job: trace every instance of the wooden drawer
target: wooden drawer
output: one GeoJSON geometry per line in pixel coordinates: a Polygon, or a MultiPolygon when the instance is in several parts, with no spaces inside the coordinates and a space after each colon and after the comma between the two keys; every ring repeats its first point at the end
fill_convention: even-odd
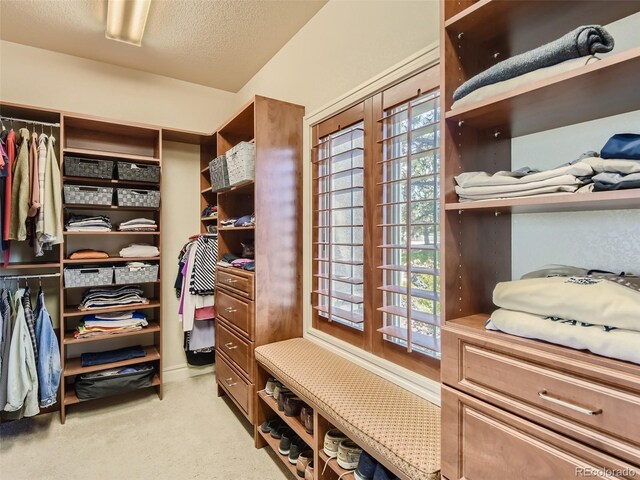
{"type": "Polygon", "coordinates": [[[222,320],[218,319],[216,331],[216,348],[217,352],[223,352],[234,364],[234,365],[244,373],[250,381],[253,381],[253,364],[253,353],[254,347],[253,343],[248,342],[233,332],[232,328],[222,320]]]}
{"type": "Polygon", "coordinates": [[[222,267],[218,267],[216,278],[218,286],[228,290],[236,294],[250,299],[254,299],[254,275],[237,269],[229,269],[222,267]]]}
{"type": "Polygon", "coordinates": [[[442,421],[443,427],[442,450],[442,474],[448,479],[489,480],[497,478],[534,480],[569,479],[584,477],[603,479],[631,479],[640,475],[640,471],[634,466],[553,432],[549,430],[447,387],[442,387],[442,421]]]}
{"type": "Polygon", "coordinates": [[[617,379],[626,376],[619,372],[591,364],[592,375],[571,371],[578,368],[580,362],[549,352],[506,343],[499,339],[464,333],[446,328],[443,332],[443,350],[449,353],[443,357],[442,377],[444,383],[483,400],[546,426],[551,429],[635,464],[640,464],[640,378],[637,390],[616,384],[617,379]]]}
{"type": "Polygon", "coordinates": [[[222,387],[232,398],[241,410],[250,418],[251,412],[251,406],[253,394],[253,385],[248,382],[231,367],[230,362],[222,355],[216,354],[216,377],[218,382],[222,387]]]}
{"type": "Polygon", "coordinates": [[[228,293],[221,289],[216,290],[216,314],[224,320],[241,330],[250,340],[254,340],[253,334],[254,316],[254,302],[252,301],[241,299],[228,293]]]}

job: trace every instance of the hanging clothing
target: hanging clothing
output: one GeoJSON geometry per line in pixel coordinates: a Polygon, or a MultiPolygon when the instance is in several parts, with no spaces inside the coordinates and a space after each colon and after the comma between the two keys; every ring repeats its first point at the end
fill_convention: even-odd
{"type": "Polygon", "coordinates": [[[33,131],[31,138],[29,154],[29,204],[28,217],[35,217],[40,206],[39,185],[39,168],[38,145],[38,134],[33,131]]]}
{"type": "Polygon", "coordinates": [[[39,387],[39,400],[41,408],[46,408],[56,403],[58,389],[60,384],[61,374],[61,367],[60,352],[56,336],[49,313],[46,307],[44,294],[41,289],[38,294],[36,309],[37,318],[36,325],[36,335],[38,356],[37,363],[37,368],[39,387]]]}
{"type": "Polygon", "coordinates": [[[62,221],[60,213],[62,206],[62,190],[60,170],[57,158],[55,152],[55,138],[53,135],[48,138],[45,162],[44,192],[43,235],[44,242],[53,245],[59,244],[63,242],[63,234],[62,221]]]}
{"type": "Polygon", "coordinates": [[[12,319],[8,289],[3,289],[0,293],[0,316],[2,323],[0,331],[1,338],[0,339],[0,411],[3,411],[7,398],[7,377],[9,365],[9,356],[12,334],[12,319]]]}
{"type": "Polygon", "coordinates": [[[6,134],[5,147],[8,159],[8,165],[5,166],[6,174],[3,180],[4,184],[4,190],[3,197],[4,205],[2,206],[3,212],[2,221],[0,228],[2,230],[1,241],[1,250],[4,251],[4,266],[8,265],[10,252],[9,234],[11,221],[12,195],[12,184],[14,172],[16,155],[16,135],[13,129],[6,134]]]}
{"type": "Polygon", "coordinates": [[[35,319],[34,312],[32,307],[31,298],[31,292],[28,286],[24,291],[22,298],[22,302],[24,309],[24,313],[27,326],[33,349],[36,363],[38,360],[38,354],[36,337],[35,328],[35,319]]]}
{"type": "Polygon", "coordinates": [[[37,165],[38,169],[38,191],[39,207],[35,215],[35,224],[34,247],[35,256],[42,256],[44,253],[44,196],[44,187],[46,168],[47,147],[48,137],[46,134],[42,133],[38,138],[38,146],[37,150],[38,156],[38,161],[37,165]]]}
{"type": "Polygon", "coordinates": [[[195,261],[190,279],[190,293],[200,295],[208,295],[213,294],[215,286],[215,272],[218,253],[218,246],[217,237],[209,236],[200,236],[197,240],[196,246],[195,261]]]}
{"type": "Polygon", "coordinates": [[[29,192],[29,131],[25,128],[19,129],[20,146],[13,170],[10,216],[10,226],[7,240],[13,240],[24,241],[27,235],[26,222],[29,206],[30,197],[29,192]]]}
{"type": "Polygon", "coordinates": [[[34,416],[39,413],[38,400],[38,381],[37,370],[34,353],[26,321],[22,298],[25,292],[23,288],[16,292],[14,299],[15,321],[11,341],[9,357],[9,368],[7,376],[7,402],[3,410],[10,412],[16,412],[17,418],[34,416]]]}

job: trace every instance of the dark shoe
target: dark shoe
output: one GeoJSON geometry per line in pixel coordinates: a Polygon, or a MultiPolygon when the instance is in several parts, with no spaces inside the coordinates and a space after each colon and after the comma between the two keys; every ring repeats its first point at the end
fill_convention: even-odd
{"type": "Polygon", "coordinates": [[[301,410],[300,416],[301,422],[304,426],[306,432],[313,435],[313,410],[311,407],[304,405],[301,410]]]}
{"type": "Polygon", "coordinates": [[[376,469],[378,462],[365,451],[363,451],[360,456],[357,468],[354,474],[355,480],[373,480],[376,469]]]}
{"type": "Polygon", "coordinates": [[[305,442],[298,438],[297,441],[293,442],[291,445],[288,457],[289,462],[293,465],[296,465],[299,455],[304,451],[308,450],[308,447],[305,442]]]}
{"type": "Polygon", "coordinates": [[[308,464],[313,461],[314,452],[312,450],[308,450],[301,453],[298,458],[296,464],[296,473],[299,478],[304,478],[306,469],[308,464]]]}
{"type": "Polygon", "coordinates": [[[260,427],[260,428],[263,433],[268,433],[273,429],[283,425],[285,424],[279,419],[272,419],[264,421],[260,427]]]}
{"type": "Polygon", "coordinates": [[[278,410],[280,411],[284,411],[284,403],[287,397],[295,397],[294,393],[290,391],[281,391],[279,395],[277,400],[278,410]]]}
{"type": "Polygon", "coordinates": [[[296,417],[300,415],[303,404],[302,400],[298,397],[286,397],[284,403],[284,412],[285,416],[290,417],[296,417]]]}
{"type": "Polygon", "coordinates": [[[373,480],[398,480],[396,479],[399,478],[394,475],[387,469],[381,464],[378,463],[374,475],[373,480]]]}
{"type": "Polygon", "coordinates": [[[278,450],[280,454],[285,455],[289,455],[291,447],[294,442],[298,440],[297,435],[293,431],[289,429],[288,431],[282,434],[280,441],[278,450]]]}
{"type": "Polygon", "coordinates": [[[284,434],[290,430],[289,426],[283,425],[278,427],[274,428],[270,431],[270,436],[273,438],[277,439],[281,439],[283,434],[284,434]]]}

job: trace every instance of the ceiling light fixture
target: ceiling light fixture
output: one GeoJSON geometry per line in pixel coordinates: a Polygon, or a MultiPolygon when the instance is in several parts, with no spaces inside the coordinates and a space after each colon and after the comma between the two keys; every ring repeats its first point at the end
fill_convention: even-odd
{"type": "Polygon", "coordinates": [[[151,0],[108,0],[107,19],[107,25],[105,34],[106,38],[138,46],[140,46],[144,32],[151,2],[151,0]]]}

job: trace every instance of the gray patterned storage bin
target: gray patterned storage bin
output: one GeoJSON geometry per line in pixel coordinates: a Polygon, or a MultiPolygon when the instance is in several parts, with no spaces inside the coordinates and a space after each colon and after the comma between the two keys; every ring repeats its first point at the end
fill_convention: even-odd
{"type": "Polygon", "coordinates": [[[113,172],[114,162],[110,160],[94,159],[70,156],[64,156],[64,172],[66,176],[88,177],[92,178],[109,179],[113,179],[113,172]]]}
{"type": "Polygon", "coordinates": [[[109,266],[110,267],[84,267],[78,268],[70,267],[64,268],[64,282],[66,287],[86,287],[107,285],[111,285],[113,281],[113,267],[109,266]]]}
{"type": "Polygon", "coordinates": [[[115,275],[115,284],[119,285],[132,283],[131,284],[151,282],[158,280],[158,276],[159,266],[155,264],[150,264],[142,267],[140,266],[128,266],[114,267],[115,275]]]}
{"type": "Polygon", "coordinates": [[[214,192],[230,187],[227,165],[227,161],[225,155],[220,156],[215,158],[209,163],[209,169],[212,188],[214,192]]]}
{"type": "Polygon", "coordinates": [[[158,208],[160,204],[160,192],[156,190],[123,189],[117,189],[117,202],[118,206],[143,207],[158,208]]]}
{"type": "Polygon", "coordinates": [[[113,187],[86,186],[80,185],[64,185],[64,197],[65,203],[70,204],[101,205],[111,205],[113,198],[113,187]]]}
{"type": "Polygon", "coordinates": [[[156,165],[140,164],[117,161],[117,179],[124,180],[158,183],[160,182],[160,166],[156,165]]]}
{"type": "Polygon", "coordinates": [[[226,152],[226,154],[229,182],[230,186],[241,184],[254,180],[255,174],[255,144],[248,142],[241,142],[226,152]]]}

